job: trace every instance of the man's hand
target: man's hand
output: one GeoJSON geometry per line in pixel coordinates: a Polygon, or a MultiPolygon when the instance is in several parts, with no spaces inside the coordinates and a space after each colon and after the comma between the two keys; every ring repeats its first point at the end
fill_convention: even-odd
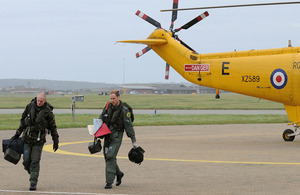
{"type": "Polygon", "coordinates": [[[56,151],[57,150],[59,146],[58,147],[58,143],[53,143],[53,149],[55,153],[56,151]]]}
{"type": "Polygon", "coordinates": [[[136,142],[132,142],[133,149],[134,147],[135,149],[138,148],[138,144],[136,142]]]}

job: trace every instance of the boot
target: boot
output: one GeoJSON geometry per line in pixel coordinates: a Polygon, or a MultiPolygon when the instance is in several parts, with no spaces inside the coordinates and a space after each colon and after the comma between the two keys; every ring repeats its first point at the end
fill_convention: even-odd
{"type": "Polygon", "coordinates": [[[36,189],[37,184],[31,183],[30,182],[30,186],[29,190],[31,191],[35,191],[36,189]]]}
{"type": "Polygon", "coordinates": [[[111,189],[112,188],[112,184],[110,183],[106,183],[105,189],[111,189]]]}
{"type": "Polygon", "coordinates": [[[119,186],[122,182],[122,178],[124,175],[124,173],[120,171],[121,172],[117,175],[116,186],[119,186]]]}

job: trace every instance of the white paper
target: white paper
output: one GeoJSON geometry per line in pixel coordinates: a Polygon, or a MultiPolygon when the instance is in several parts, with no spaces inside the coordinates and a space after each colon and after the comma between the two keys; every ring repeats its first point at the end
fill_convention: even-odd
{"type": "Polygon", "coordinates": [[[94,124],[94,135],[102,125],[103,123],[102,119],[95,119],[93,120],[94,124]]]}
{"type": "Polygon", "coordinates": [[[94,125],[87,125],[88,131],[91,136],[95,135],[94,134],[94,130],[95,132],[94,127],[94,125]]]}

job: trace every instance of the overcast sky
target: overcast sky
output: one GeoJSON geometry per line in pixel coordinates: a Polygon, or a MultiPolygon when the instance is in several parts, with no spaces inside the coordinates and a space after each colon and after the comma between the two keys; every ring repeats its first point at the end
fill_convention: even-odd
{"type": "MultiPolygon", "coordinates": [[[[135,58],[135,53],[143,49],[143,45],[116,43],[118,40],[139,39],[145,39],[156,28],[135,15],[136,10],[140,10],[160,22],[165,29],[169,29],[171,17],[171,12],[160,12],[161,9],[168,9],[172,7],[172,0],[53,0],[0,0],[0,78],[44,79],[70,81],[81,81],[115,83],[119,84],[128,83],[138,83],[161,82],[165,83],[186,81],[178,73],[171,69],[168,82],[164,79],[165,69],[165,62],[152,51],[138,59],[135,58]]],[[[291,39],[293,46],[300,46],[300,4],[294,5],[273,6],[238,8],[207,10],[211,15],[188,30],[183,30],[178,33],[179,37],[199,53],[206,53],[223,52],[237,50],[262,49],[286,47],[291,39]]],[[[229,0],[225,1],[209,0],[179,0],[179,8],[237,4],[261,3],[270,2],[284,2],[284,0],[229,0]]],[[[205,11],[206,10],[195,10],[178,12],[178,18],[175,23],[175,28],[179,27],[205,11]]]]}

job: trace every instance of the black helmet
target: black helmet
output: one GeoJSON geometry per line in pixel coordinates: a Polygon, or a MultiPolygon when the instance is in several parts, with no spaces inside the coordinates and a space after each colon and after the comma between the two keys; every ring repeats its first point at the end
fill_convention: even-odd
{"type": "Polygon", "coordinates": [[[140,164],[142,163],[140,162],[142,162],[144,158],[144,154],[142,153],[146,152],[140,147],[136,148],[133,148],[129,151],[128,156],[129,160],[135,163],[140,164]]]}

